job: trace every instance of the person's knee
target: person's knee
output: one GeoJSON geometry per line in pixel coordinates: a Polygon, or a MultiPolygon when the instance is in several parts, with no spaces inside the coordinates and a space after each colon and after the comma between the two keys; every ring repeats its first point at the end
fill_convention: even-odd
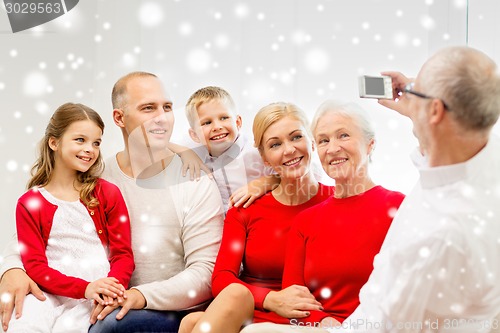
{"type": "Polygon", "coordinates": [[[232,283],[224,289],[225,295],[226,293],[226,298],[239,307],[242,306],[247,307],[253,309],[254,307],[254,299],[252,294],[248,288],[241,284],[236,283],[232,283]]]}
{"type": "Polygon", "coordinates": [[[204,313],[205,312],[192,312],[194,313],[190,313],[184,317],[181,321],[180,327],[179,329],[179,333],[186,333],[191,332],[204,313]]]}

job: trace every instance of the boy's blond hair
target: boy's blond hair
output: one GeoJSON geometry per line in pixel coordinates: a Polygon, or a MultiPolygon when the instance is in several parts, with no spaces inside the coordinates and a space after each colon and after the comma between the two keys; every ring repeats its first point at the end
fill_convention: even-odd
{"type": "Polygon", "coordinates": [[[197,109],[203,104],[217,99],[222,101],[230,111],[234,113],[235,109],[235,104],[232,98],[229,93],[225,90],[219,87],[213,86],[209,86],[200,89],[191,95],[187,102],[185,111],[190,127],[194,129],[198,119],[197,109]]]}

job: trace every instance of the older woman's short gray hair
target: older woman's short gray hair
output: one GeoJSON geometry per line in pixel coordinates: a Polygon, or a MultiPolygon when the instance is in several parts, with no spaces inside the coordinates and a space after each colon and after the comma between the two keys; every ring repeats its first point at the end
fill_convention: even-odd
{"type": "Polygon", "coordinates": [[[365,110],[358,105],[354,103],[345,103],[340,101],[332,100],[327,100],[320,105],[315,115],[311,124],[311,130],[314,136],[315,136],[318,123],[324,114],[331,113],[350,118],[354,120],[361,130],[366,141],[375,140],[375,133],[373,127],[365,110]]]}

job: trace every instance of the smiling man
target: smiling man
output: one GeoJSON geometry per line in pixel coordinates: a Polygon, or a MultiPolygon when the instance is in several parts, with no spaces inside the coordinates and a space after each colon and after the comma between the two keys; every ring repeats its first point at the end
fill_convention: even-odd
{"type": "MultiPolygon", "coordinates": [[[[112,90],[113,121],[121,129],[124,141],[124,149],[107,160],[103,178],[117,185],[121,190],[129,211],[132,234],[132,245],[136,266],[130,284],[132,288],[126,291],[126,299],[107,306],[96,306],[91,320],[97,323],[91,327],[90,332],[176,332],[186,309],[198,306],[211,298],[211,276],[221,237],[222,223],[222,204],[216,184],[207,177],[201,177],[199,181],[195,182],[182,175],[182,161],[168,147],[174,123],[172,103],[161,82],[154,74],[142,72],[133,72],[119,79],[112,90]]],[[[6,286],[21,283],[25,291],[38,290],[23,276],[24,271],[12,268],[2,276],[2,285],[6,286]]],[[[10,299],[2,303],[2,311],[9,314],[13,303],[10,299]]],[[[9,290],[22,303],[14,287],[9,290]]],[[[9,267],[4,263],[2,273],[9,267]]],[[[9,256],[11,262],[15,254],[9,256]]]]}

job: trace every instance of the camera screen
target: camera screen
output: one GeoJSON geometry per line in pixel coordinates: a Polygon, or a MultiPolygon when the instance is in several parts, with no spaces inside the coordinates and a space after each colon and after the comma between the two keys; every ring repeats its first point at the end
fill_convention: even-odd
{"type": "Polygon", "coordinates": [[[365,80],[365,88],[366,94],[371,95],[384,95],[384,79],[382,78],[370,77],[366,77],[365,80]]]}

